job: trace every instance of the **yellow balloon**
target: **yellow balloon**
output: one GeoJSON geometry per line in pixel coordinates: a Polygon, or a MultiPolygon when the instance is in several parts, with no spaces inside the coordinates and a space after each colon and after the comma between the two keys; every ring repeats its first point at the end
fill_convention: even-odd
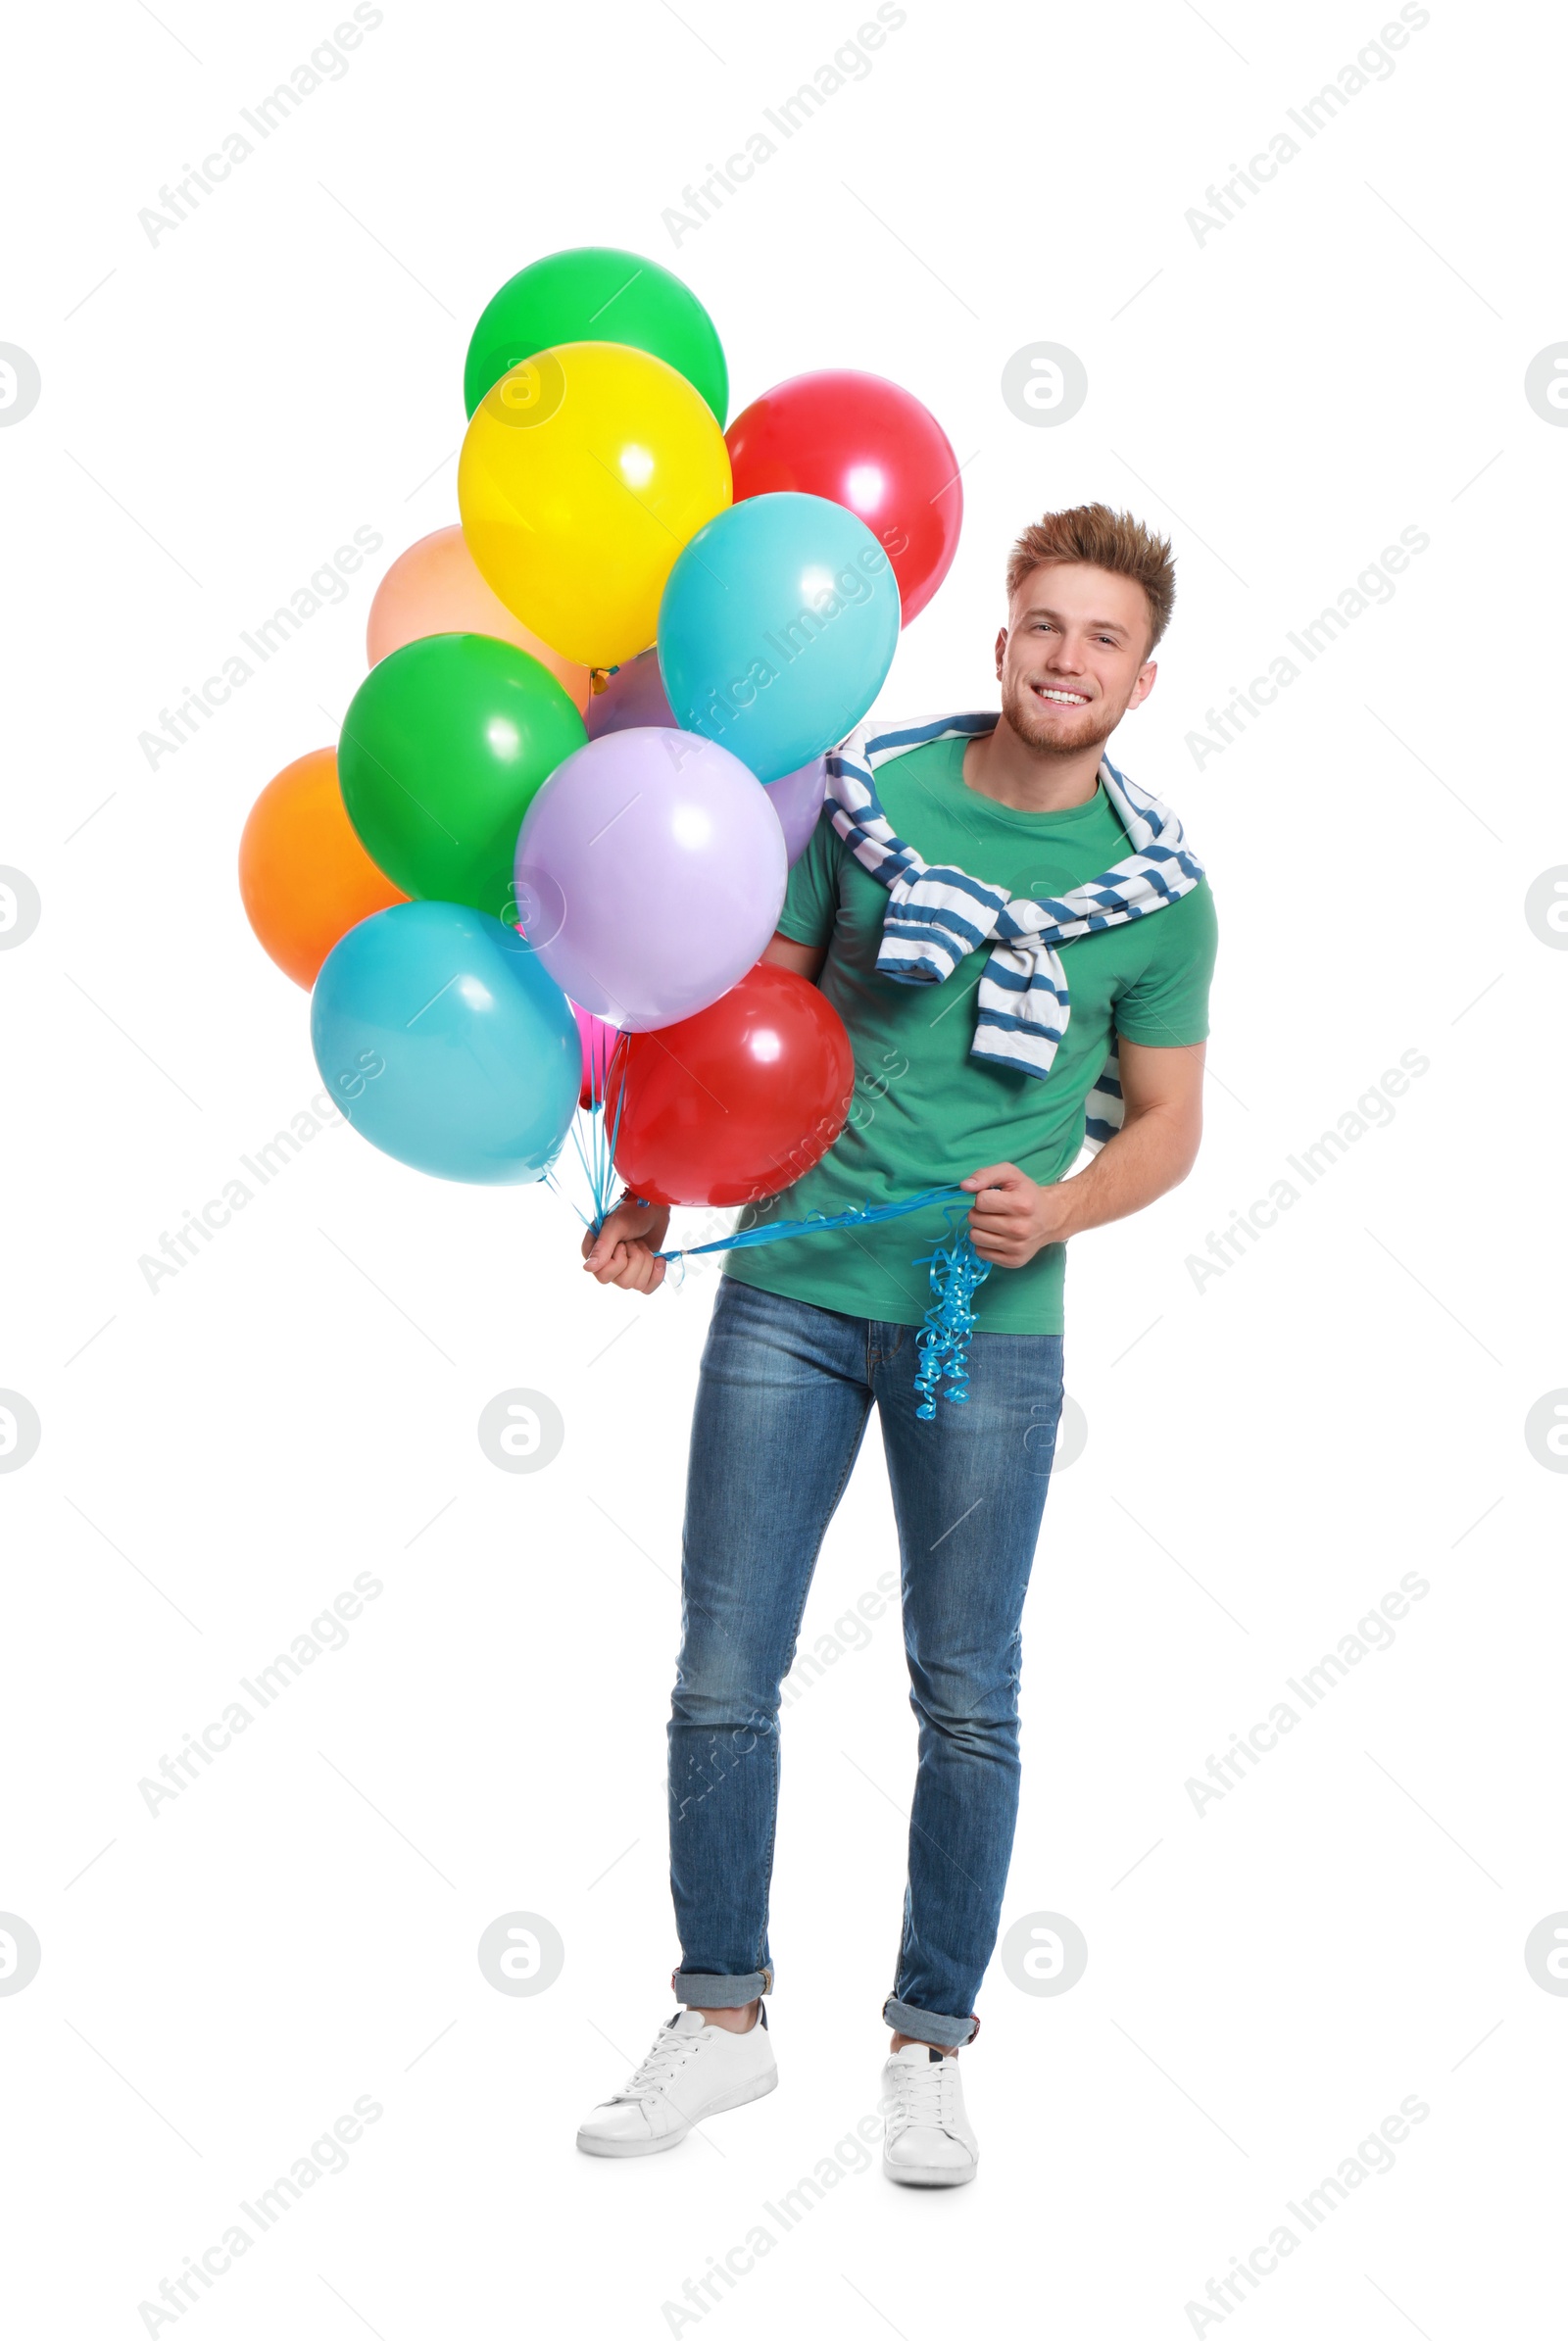
{"type": "Polygon", "coordinates": [[[468,425],[460,460],[458,490],[464,533],[476,566],[495,594],[535,635],[569,659],[599,667],[621,663],[654,643],[661,595],[676,557],[695,533],[732,501],[730,463],[721,430],[700,392],[665,362],[628,345],[583,341],[540,352],[508,371],[486,394],[468,425]]]}

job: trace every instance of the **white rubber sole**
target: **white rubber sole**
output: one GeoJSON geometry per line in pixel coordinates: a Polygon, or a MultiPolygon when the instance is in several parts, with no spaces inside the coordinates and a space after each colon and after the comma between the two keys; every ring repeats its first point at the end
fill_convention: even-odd
{"type": "Polygon", "coordinates": [[[615,2159],[641,2158],[672,2149],[682,2143],[703,2121],[759,2099],[776,2089],[778,2078],[776,2068],[705,2108],[702,2113],[667,2134],[640,2139],[618,2139],[598,2136],[583,2126],[576,2134],[577,2149],[592,2156],[615,2159]]]}
{"type": "Polygon", "coordinates": [[[961,2185],[973,2181],[977,2175],[978,2164],[976,2160],[963,2167],[941,2165],[910,2166],[892,2163],[884,2153],[882,2165],[884,2175],[895,2183],[925,2187],[944,2187],[961,2185]]]}

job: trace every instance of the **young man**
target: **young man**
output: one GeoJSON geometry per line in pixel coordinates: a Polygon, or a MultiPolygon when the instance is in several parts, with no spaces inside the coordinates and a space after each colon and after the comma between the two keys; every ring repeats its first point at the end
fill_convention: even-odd
{"type": "MultiPolygon", "coordinates": [[[[762,2095],[777,2083],[762,1999],[774,1982],[766,1929],[779,1775],[779,1705],[816,1558],[876,1404],[901,1541],[904,1628],[919,1744],[902,1938],[884,2019],[894,2029],[883,2084],[886,2174],[908,2184],[961,2184],[978,2165],[956,2070],[999,1924],[1017,1810],[1019,1625],[1049,1480],[1062,1394],[1062,1290],[1066,1240],[1142,1208],[1185,1178],[1197,1154],[1215,920],[1210,893],[1173,816],[1103,758],[1115,726],[1149,696],[1175,591],[1169,546],[1128,516],[1095,505],[1047,515],[1018,538],[1007,566],[1008,621],[995,643],[1002,712],[892,731],[873,721],[830,760],[829,806],[790,884],[768,959],[819,984],[848,1026],[858,1077],[850,1122],[824,1160],[777,1199],[781,1217],[828,1214],[956,1181],[973,1197],[966,1226],[991,1274],[978,1291],[966,1403],[916,1419],[916,1335],[932,1296],[918,1258],[944,1238],[942,1205],[890,1221],[731,1253],[707,1339],[693,1429],[684,1536],[682,1642],[668,1732],[671,1881],[682,1957],[671,1982],[681,2006],[624,2090],[589,2115],[577,2142],[589,2154],[634,2156],[678,2145],[696,2122],[762,2095]],[[1102,1150],[1074,1177],[1087,1128],[1102,1150]]],[[[631,1292],[656,1290],[668,1213],[622,1201],[585,1250],[588,1272],[631,1292]]]]}

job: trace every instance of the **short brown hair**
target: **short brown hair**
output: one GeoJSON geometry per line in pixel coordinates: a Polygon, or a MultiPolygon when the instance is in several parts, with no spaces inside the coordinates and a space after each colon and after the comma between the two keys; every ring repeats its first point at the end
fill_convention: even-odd
{"type": "Polygon", "coordinates": [[[1115,512],[1099,502],[1046,514],[1023,530],[1010,552],[1005,572],[1008,602],[1034,568],[1049,562],[1075,562],[1095,566],[1130,578],[1142,587],[1149,605],[1152,630],[1151,653],[1159,642],[1170,621],[1175,596],[1174,564],[1169,540],[1155,534],[1129,513],[1115,512]]]}

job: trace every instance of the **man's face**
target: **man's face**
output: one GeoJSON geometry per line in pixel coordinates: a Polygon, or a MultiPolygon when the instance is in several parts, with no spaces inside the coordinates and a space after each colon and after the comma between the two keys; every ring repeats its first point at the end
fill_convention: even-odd
{"type": "Polygon", "coordinates": [[[1036,567],[1020,584],[1009,605],[1009,625],[999,633],[996,652],[1004,716],[1024,743],[1044,756],[1077,755],[1107,740],[1127,710],[1141,704],[1155,681],[1156,665],[1148,657],[1151,623],[1149,603],[1141,586],[1131,579],[1080,562],[1052,562],[1036,567]]]}

